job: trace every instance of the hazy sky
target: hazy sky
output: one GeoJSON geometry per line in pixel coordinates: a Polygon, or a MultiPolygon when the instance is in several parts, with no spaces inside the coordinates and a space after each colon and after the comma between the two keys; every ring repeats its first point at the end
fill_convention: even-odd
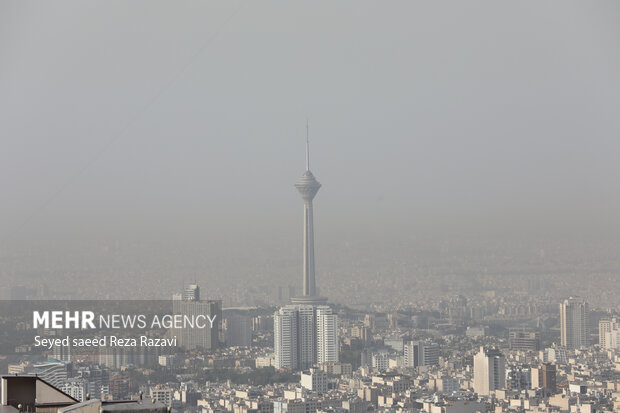
{"type": "Polygon", "coordinates": [[[147,229],[158,237],[172,230],[222,234],[221,230],[275,233],[301,229],[302,202],[293,185],[303,171],[305,123],[310,118],[311,168],[323,186],[315,199],[317,238],[339,228],[360,228],[363,223],[429,231],[469,225],[474,228],[618,228],[620,213],[620,3],[615,1],[583,2],[562,1],[512,2],[480,1],[428,2],[251,2],[166,2],[146,1],[0,2],[0,230],[5,242],[46,234],[52,238],[83,234],[126,234],[147,229]]]}

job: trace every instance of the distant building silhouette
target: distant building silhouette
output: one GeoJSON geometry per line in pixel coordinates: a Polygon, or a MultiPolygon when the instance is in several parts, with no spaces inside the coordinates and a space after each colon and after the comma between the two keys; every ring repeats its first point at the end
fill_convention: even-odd
{"type": "Polygon", "coordinates": [[[177,342],[179,347],[189,350],[200,348],[208,350],[212,350],[219,347],[222,328],[222,300],[200,300],[200,290],[198,285],[190,285],[184,289],[183,294],[177,294],[173,295],[173,315],[179,315],[186,316],[191,319],[201,315],[214,319],[213,327],[201,328],[174,328],[170,330],[169,335],[177,337],[177,342]]]}
{"type": "Polygon", "coordinates": [[[578,349],[588,347],[588,337],[589,333],[588,329],[589,317],[589,304],[582,298],[571,297],[564,300],[560,305],[561,341],[561,345],[569,349],[578,349]]]}
{"type": "Polygon", "coordinates": [[[540,351],[540,334],[536,331],[532,331],[524,329],[519,328],[509,329],[509,345],[511,350],[524,351],[540,351]]]}
{"type": "Polygon", "coordinates": [[[237,346],[250,347],[252,343],[252,321],[249,316],[236,314],[226,316],[224,320],[225,326],[225,342],[227,346],[237,346]]]}

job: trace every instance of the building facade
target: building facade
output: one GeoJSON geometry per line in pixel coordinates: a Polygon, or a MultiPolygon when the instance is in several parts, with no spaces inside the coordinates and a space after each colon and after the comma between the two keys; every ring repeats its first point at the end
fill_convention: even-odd
{"type": "Polygon", "coordinates": [[[407,341],[404,345],[404,367],[408,367],[413,368],[421,366],[430,366],[439,364],[439,358],[440,350],[438,344],[426,341],[407,341]]]}
{"type": "Polygon", "coordinates": [[[474,357],[474,391],[480,395],[489,395],[492,391],[505,388],[506,384],[505,359],[502,353],[496,349],[486,349],[482,346],[479,351],[474,357]]]}
{"type": "Polygon", "coordinates": [[[338,325],[338,320],[337,316],[329,306],[320,306],[316,308],[317,316],[317,362],[319,363],[338,362],[339,358],[338,325]]]}
{"type": "Polygon", "coordinates": [[[172,328],[169,333],[171,337],[177,336],[178,346],[187,350],[193,350],[199,348],[207,350],[213,350],[219,347],[222,328],[222,300],[201,300],[199,287],[196,285],[191,285],[186,287],[183,293],[173,295],[173,315],[181,315],[190,319],[195,319],[198,315],[206,316],[209,320],[213,320],[213,326],[208,321],[206,328],[172,328]]]}
{"type": "Polygon", "coordinates": [[[298,305],[289,305],[281,308],[274,313],[274,341],[275,367],[279,369],[283,368],[293,370],[306,370],[318,363],[331,362],[337,362],[339,349],[337,315],[333,314],[333,310],[328,306],[298,305]]]}
{"type": "Polygon", "coordinates": [[[571,297],[564,300],[560,305],[561,341],[561,345],[569,349],[578,349],[588,347],[588,339],[589,305],[585,300],[580,298],[571,297]]]}
{"type": "Polygon", "coordinates": [[[611,318],[607,317],[600,320],[599,321],[598,331],[599,335],[599,344],[601,348],[608,349],[613,349],[617,347],[612,344],[614,334],[620,329],[620,321],[616,318],[611,318]]]}

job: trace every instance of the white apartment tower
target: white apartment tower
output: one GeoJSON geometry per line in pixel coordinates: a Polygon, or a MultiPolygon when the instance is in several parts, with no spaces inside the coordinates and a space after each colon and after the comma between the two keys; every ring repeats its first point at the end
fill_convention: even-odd
{"type": "Polygon", "coordinates": [[[307,370],[318,362],[333,362],[338,361],[338,330],[337,315],[333,314],[333,310],[328,306],[296,305],[289,305],[281,308],[274,313],[274,341],[275,365],[277,369],[283,368],[293,370],[307,370]]]}
{"type": "Polygon", "coordinates": [[[474,356],[474,391],[480,395],[489,395],[492,391],[505,388],[505,381],[506,377],[505,368],[505,359],[502,353],[496,349],[486,349],[482,346],[479,353],[474,356]]]}
{"type": "Polygon", "coordinates": [[[317,330],[317,363],[333,362],[337,362],[339,358],[338,325],[337,315],[333,314],[333,310],[328,306],[320,306],[316,308],[317,330]]]}
{"type": "Polygon", "coordinates": [[[561,341],[561,345],[569,349],[578,349],[588,347],[588,339],[589,305],[584,299],[580,298],[571,297],[564,300],[560,305],[561,341]]]}
{"type": "Polygon", "coordinates": [[[298,332],[297,309],[293,306],[285,306],[274,313],[274,342],[275,364],[275,369],[287,369],[296,370],[298,365],[298,346],[297,342],[298,336],[298,332]]]}

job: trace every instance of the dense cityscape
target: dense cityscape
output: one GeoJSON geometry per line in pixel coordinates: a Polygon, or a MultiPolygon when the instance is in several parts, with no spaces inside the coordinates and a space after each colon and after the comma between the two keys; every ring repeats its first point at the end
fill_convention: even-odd
{"type": "MultiPolygon", "coordinates": [[[[590,267],[588,288],[579,288],[576,281],[585,275],[576,262],[560,260],[560,252],[539,250],[533,256],[515,257],[492,252],[483,268],[449,253],[448,244],[438,254],[449,258],[441,265],[399,263],[402,278],[391,276],[389,284],[380,274],[365,281],[372,294],[360,287],[360,279],[350,285],[330,285],[328,277],[315,277],[313,199],[321,186],[310,171],[309,148],[306,142],[306,171],[296,185],[304,201],[302,276],[301,289],[292,284],[266,289],[255,288],[229,289],[227,307],[221,298],[204,298],[199,283],[186,284],[182,291],[171,294],[173,313],[182,316],[206,315],[214,323],[205,331],[170,329],[166,334],[176,345],[166,348],[104,346],[91,348],[56,345],[45,350],[29,344],[16,345],[10,354],[2,356],[3,388],[10,394],[2,403],[39,412],[44,404],[38,399],[12,398],[23,379],[34,377],[57,392],[54,411],[80,411],[96,406],[124,406],[125,400],[134,400],[133,407],[144,408],[146,398],[152,400],[151,408],[204,413],[274,413],[373,412],[611,412],[620,410],[620,308],[614,301],[618,294],[614,269],[603,263],[590,267]],[[334,298],[318,294],[323,280],[334,298]],[[407,278],[408,271],[425,274],[407,278]]],[[[17,285],[9,289],[10,300],[58,300],[59,288],[17,285]]],[[[1,319],[5,330],[14,334],[32,328],[29,320],[16,322],[10,315],[1,319]]],[[[45,328],[40,333],[51,341],[64,335],[62,329],[45,328]]]]}

